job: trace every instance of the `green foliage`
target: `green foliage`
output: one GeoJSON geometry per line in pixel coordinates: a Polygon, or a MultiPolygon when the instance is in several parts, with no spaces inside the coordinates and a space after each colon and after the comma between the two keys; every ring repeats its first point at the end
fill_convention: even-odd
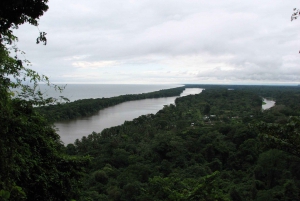
{"type": "MultiPolygon", "coordinates": [[[[37,86],[40,81],[50,85],[49,79],[24,66],[31,64],[26,60],[22,61],[17,57],[19,53],[24,54],[16,46],[4,46],[18,40],[12,33],[13,29],[26,22],[36,26],[38,18],[48,9],[47,0],[29,1],[11,1],[5,0],[0,2],[0,168],[0,200],[121,200],[203,200],[207,201],[244,200],[299,200],[300,179],[299,164],[300,149],[299,126],[300,105],[299,101],[300,87],[243,86],[187,85],[185,87],[198,87],[207,89],[200,94],[188,96],[176,99],[176,105],[166,106],[155,115],[143,115],[122,125],[106,129],[100,133],[94,133],[64,147],[51,125],[38,111],[43,113],[50,120],[70,119],[90,115],[101,109],[127,101],[180,95],[184,87],[137,95],[127,95],[110,98],[79,100],[72,103],[60,104],[36,109],[33,107],[55,103],[53,98],[45,99],[37,86]],[[276,101],[276,106],[267,111],[261,111],[262,97],[273,97],[276,101]],[[28,80],[32,85],[24,85],[28,80]],[[87,165],[93,156],[90,166],[87,165]],[[15,52],[15,57],[10,56],[15,52]],[[84,174],[86,168],[88,173],[84,174]]],[[[40,32],[37,42],[46,42],[46,33],[40,32]]]]}
{"type": "Polygon", "coordinates": [[[257,126],[261,134],[261,138],[265,141],[266,145],[267,146],[271,148],[275,148],[286,151],[287,152],[298,157],[300,157],[300,121],[299,117],[290,117],[287,123],[283,124],[275,123],[263,123],[257,124],[257,126]]]}
{"type": "MultiPolygon", "coordinates": [[[[19,25],[26,23],[36,26],[38,25],[38,19],[49,9],[47,4],[48,0],[38,0],[20,1],[16,0],[12,1],[8,0],[2,0],[0,3],[0,43],[6,42],[10,44],[17,38],[12,34],[12,29],[17,29],[19,25]]],[[[45,33],[41,32],[39,38],[38,36],[37,42],[41,41],[46,43],[45,33]]]]}
{"type": "Polygon", "coordinates": [[[9,191],[1,190],[0,191],[0,200],[9,200],[10,196],[10,192],[9,191]]]}
{"type": "MultiPolygon", "coordinates": [[[[69,200],[73,198],[77,198],[80,190],[81,180],[85,168],[89,162],[90,157],[80,157],[67,155],[58,135],[50,124],[39,114],[34,110],[34,106],[44,105],[55,102],[52,98],[45,99],[42,93],[37,88],[39,82],[45,82],[50,86],[49,79],[45,76],[41,75],[25,66],[31,64],[26,60],[22,61],[18,59],[17,54],[21,52],[16,46],[4,46],[16,42],[17,38],[12,33],[12,29],[18,28],[18,26],[26,22],[33,25],[37,25],[37,19],[49,8],[46,4],[47,0],[39,1],[9,1],[5,0],[0,2],[0,156],[0,200],[69,200]],[[15,57],[12,57],[12,51],[15,51],[15,57]],[[27,85],[23,83],[31,83],[31,85],[27,85]]],[[[45,33],[40,33],[39,41],[46,42],[45,33]]]]}
{"type": "Polygon", "coordinates": [[[64,154],[64,148],[59,140],[59,136],[55,133],[54,129],[38,114],[33,109],[32,105],[26,101],[16,99],[8,100],[5,105],[1,105],[1,113],[6,115],[1,115],[0,120],[0,144],[1,162],[0,170],[1,174],[0,179],[0,188],[10,193],[11,199],[18,200],[20,196],[32,199],[40,200],[46,197],[50,199],[60,199],[64,200],[75,196],[79,184],[78,181],[89,159],[85,158],[70,157],[64,154]]]}
{"type": "Polygon", "coordinates": [[[139,100],[153,98],[169,97],[176,96],[180,95],[184,89],[184,87],[178,87],[176,88],[168,89],[152,92],[140,94],[123,95],[115,97],[109,98],[85,99],[81,100],[77,100],[73,102],[63,103],[65,104],[50,105],[42,107],[36,108],[41,114],[44,114],[47,119],[53,121],[67,120],[76,118],[81,117],[89,116],[97,112],[102,109],[122,103],[128,101],[139,100]]]}
{"type": "MultiPolygon", "coordinates": [[[[131,121],[127,121],[122,125],[106,129],[100,133],[94,133],[75,142],[74,146],[68,145],[68,150],[79,156],[88,154],[92,156],[93,160],[83,184],[84,188],[80,200],[88,199],[96,200],[100,197],[104,200],[218,200],[239,200],[265,200],[268,196],[268,200],[298,200],[300,181],[297,158],[277,149],[270,149],[259,133],[264,130],[258,130],[257,124],[263,120],[274,122],[287,117],[283,110],[271,109],[267,111],[261,111],[262,98],[256,94],[264,95],[258,87],[228,91],[229,90],[222,88],[207,89],[200,94],[177,98],[176,105],[166,106],[154,115],[143,115],[131,121]],[[207,115],[208,121],[203,113],[208,104],[213,112],[207,115]],[[250,117],[246,122],[242,120],[246,117],[250,117]],[[212,113],[216,116],[211,118],[212,113]],[[226,123],[223,119],[227,119],[226,123]]],[[[281,93],[298,93],[297,90],[287,88],[277,89],[281,93]]],[[[291,107],[294,102],[286,102],[285,108],[291,107]]],[[[267,95],[274,89],[271,87],[263,93],[267,95]]],[[[287,133],[294,129],[284,128],[287,133]]],[[[280,101],[280,95],[276,98],[280,101]]],[[[299,104],[292,107],[298,107],[299,104]]]]}

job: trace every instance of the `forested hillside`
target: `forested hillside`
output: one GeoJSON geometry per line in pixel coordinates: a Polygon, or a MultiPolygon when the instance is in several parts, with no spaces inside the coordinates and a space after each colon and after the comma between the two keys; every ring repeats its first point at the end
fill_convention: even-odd
{"type": "MultiPolygon", "coordinates": [[[[83,182],[84,186],[83,193],[80,200],[236,200],[255,200],[259,201],[272,200],[299,200],[300,175],[298,169],[300,160],[296,152],[292,152],[299,147],[299,119],[290,118],[290,112],[298,116],[300,111],[295,111],[291,108],[299,107],[299,102],[287,101],[267,111],[261,111],[262,98],[256,94],[254,88],[230,90],[214,86],[205,90],[201,94],[178,98],[175,105],[166,106],[155,115],[144,115],[120,126],[105,129],[102,133],[93,133],[67,146],[67,152],[72,155],[82,156],[89,155],[93,157],[93,161],[83,182]],[[288,136],[277,135],[281,131],[294,137],[295,144],[288,136]]],[[[268,92],[276,91],[280,94],[289,94],[293,97],[299,95],[299,88],[294,88],[292,92],[283,88],[279,89],[270,87],[268,92]]],[[[289,98],[278,96],[276,101],[282,101],[289,98]]]]}
{"type": "MultiPolygon", "coordinates": [[[[184,86],[206,88],[201,94],[187,96],[176,99],[175,105],[166,106],[156,114],[143,115],[131,121],[127,121],[122,125],[103,130],[101,133],[93,133],[75,141],[74,144],[63,145],[51,122],[91,115],[101,109],[131,100],[176,96],[183,91],[184,87],[136,95],[127,95],[110,98],[79,100],[71,103],[57,104],[53,98],[44,98],[43,93],[37,89],[40,82],[60,90],[58,86],[50,84],[49,78],[27,67],[31,65],[17,45],[18,37],[14,35],[17,28],[25,23],[38,27],[39,18],[48,10],[48,0],[32,0],[20,1],[0,0],[0,7],[0,201],[46,200],[53,201],[68,201],[72,200],[87,201],[138,201],[175,201],[224,201],[228,200],[239,201],[300,201],[300,132],[300,87],[241,86],[189,85],[184,86]],[[263,96],[274,99],[277,104],[266,112],[261,110],[263,96]]],[[[46,33],[38,30],[36,43],[47,44],[46,33]]],[[[143,55],[141,50],[133,45],[132,48],[138,49],[140,58],[150,58],[149,55],[143,55]]],[[[69,60],[56,49],[52,49],[64,60],[69,60]]],[[[125,62],[119,56],[118,63],[132,63],[132,58],[125,62]]],[[[110,57],[104,64],[115,63],[110,57]]],[[[78,56],[73,52],[75,58],[90,57],[86,55],[78,56]]],[[[160,45],[151,49],[163,50],[160,45]]],[[[169,82],[176,81],[176,77],[169,82]]]]}

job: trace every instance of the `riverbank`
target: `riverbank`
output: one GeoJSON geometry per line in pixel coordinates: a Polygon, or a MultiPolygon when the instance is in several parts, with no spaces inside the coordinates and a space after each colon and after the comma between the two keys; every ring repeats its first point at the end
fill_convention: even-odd
{"type": "Polygon", "coordinates": [[[94,99],[94,98],[78,100],[71,102],[61,104],[45,106],[37,108],[36,109],[38,112],[45,116],[45,118],[52,122],[76,119],[78,118],[91,116],[100,110],[125,102],[129,101],[146,99],[155,98],[169,97],[178,96],[184,91],[185,87],[176,87],[178,88],[165,89],[157,91],[147,93],[137,94],[132,94],[122,95],[114,97],[108,98],[100,98],[94,99]]]}
{"type": "MultiPolygon", "coordinates": [[[[81,139],[82,137],[92,133],[93,131],[98,133],[107,128],[120,125],[126,121],[130,121],[142,115],[153,114],[157,113],[160,110],[166,105],[175,104],[175,99],[180,96],[174,96],[172,97],[156,98],[139,100],[129,101],[103,109],[97,112],[91,116],[79,118],[72,120],[59,121],[55,123],[56,128],[58,129],[58,133],[61,137],[61,139],[65,144],[72,143],[77,139],[81,139]]],[[[202,89],[187,88],[180,95],[181,97],[192,94],[196,94],[201,93],[202,89]]]]}

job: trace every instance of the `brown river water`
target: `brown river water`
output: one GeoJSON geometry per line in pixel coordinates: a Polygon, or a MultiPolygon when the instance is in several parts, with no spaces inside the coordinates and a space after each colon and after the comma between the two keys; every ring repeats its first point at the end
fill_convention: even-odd
{"type": "MultiPolygon", "coordinates": [[[[176,97],[169,97],[165,98],[147,99],[142,100],[130,101],[119,104],[99,111],[93,116],[80,118],[73,120],[58,122],[55,123],[55,127],[58,129],[58,133],[61,137],[61,139],[65,144],[74,143],[75,139],[80,139],[84,136],[90,135],[93,131],[99,133],[104,129],[123,124],[125,120],[126,121],[130,121],[142,115],[150,114],[154,114],[163,108],[164,105],[174,104],[176,97]]],[[[187,88],[180,96],[180,97],[192,94],[196,94],[201,93],[203,89],[197,88],[187,88]]],[[[264,99],[265,105],[262,105],[262,109],[265,110],[275,105],[275,101],[271,100],[264,99]]]]}
{"type": "MultiPolygon", "coordinates": [[[[75,120],[64,121],[60,122],[56,122],[55,125],[58,130],[58,134],[61,136],[61,140],[66,144],[73,143],[76,139],[80,139],[84,136],[90,135],[93,131],[99,133],[104,129],[123,124],[125,120],[126,121],[130,121],[142,115],[150,114],[154,114],[163,108],[164,105],[174,104],[176,97],[170,97],[166,98],[146,99],[142,100],[130,101],[126,102],[101,110],[94,115],[89,117],[79,118],[75,120]]],[[[202,89],[198,88],[188,88],[179,96],[185,96],[187,95],[201,93],[202,89]]]]}

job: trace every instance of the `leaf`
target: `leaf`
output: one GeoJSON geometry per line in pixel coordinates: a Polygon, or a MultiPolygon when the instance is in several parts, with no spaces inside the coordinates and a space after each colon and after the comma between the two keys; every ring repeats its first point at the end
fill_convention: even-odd
{"type": "Polygon", "coordinates": [[[0,198],[1,196],[4,200],[8,200],[10,197],[10,192],[4,190],[0,190],[0,198]]]}

